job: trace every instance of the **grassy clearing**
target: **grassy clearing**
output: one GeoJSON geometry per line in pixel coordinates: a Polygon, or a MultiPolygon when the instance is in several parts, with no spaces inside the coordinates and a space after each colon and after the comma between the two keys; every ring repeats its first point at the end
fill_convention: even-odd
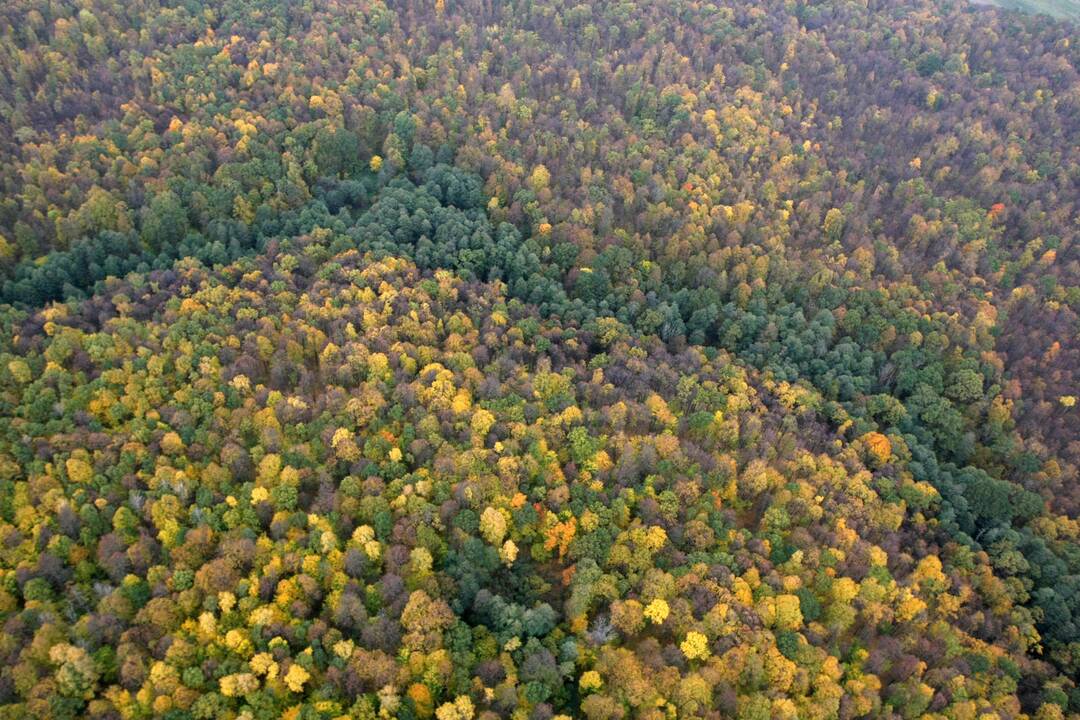
{"type": "Polygon", "coordinates": [[[979,0],[985,4],[990,4],[998,7],[1026,12],[1047,14],[1054,17],[1080,21],[1080,0],[979,0]]]}

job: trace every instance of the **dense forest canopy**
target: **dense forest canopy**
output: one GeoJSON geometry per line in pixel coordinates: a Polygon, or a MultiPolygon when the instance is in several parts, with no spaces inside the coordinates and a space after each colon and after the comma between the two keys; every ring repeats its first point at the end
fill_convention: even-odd
{"type": "Polygon", "coordinates": [[[1080,51],[1077,24],[958,2],[579,2],[512,0],[134,2],[13,0],[0,12],[0,718],[435,718],[439,720],[609,718],[1062,718],[1080,716],[1080,51]]]}

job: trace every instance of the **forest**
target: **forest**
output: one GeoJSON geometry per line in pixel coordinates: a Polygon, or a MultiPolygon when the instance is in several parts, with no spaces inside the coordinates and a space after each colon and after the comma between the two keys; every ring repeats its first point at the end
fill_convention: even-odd
{"type": "Polygon", "coordinates": [[[9,0],[0,10],[0,719],[208,720],[791,719],[1062,720],[1080,715],[1080,26],[1068,20],[951,0],[667,0],[353,0],[77,0],[9,0]]]}

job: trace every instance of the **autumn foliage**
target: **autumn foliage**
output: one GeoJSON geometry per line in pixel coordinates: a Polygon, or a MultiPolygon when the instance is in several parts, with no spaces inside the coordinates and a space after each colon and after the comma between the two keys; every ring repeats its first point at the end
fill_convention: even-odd
{"type": "Polygon", "coordinates": [[[949,3],[539,2],[65,3],[18,0],[0,9],[0,719],[39,718],[565,720],[569,718],[1061,718],[1080,712],[1080,544],[1076,386],[1080,370],[1075,202],[1080,163],[1080,55],[1072,25],[949,3]]]}

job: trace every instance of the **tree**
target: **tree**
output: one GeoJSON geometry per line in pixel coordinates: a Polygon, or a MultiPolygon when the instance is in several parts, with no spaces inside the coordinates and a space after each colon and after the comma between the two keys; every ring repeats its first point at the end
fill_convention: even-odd
{"type": "Polygon", "coordinates": [[[188,233],[188,218],[179,197],[171,191],[165,191],[154,196],[141,214],[141,238],[148,248],[155,251],[166,250],[178,245],[188,233]]]}
{"type": "Polygon", "coordinates": [[[822,226],[822,231],[827,239],[831,241],[836,242],[840,240],[845,226],[845,219],[843,214],[838,208],[830,208],[826,214],[822,226]]]}

